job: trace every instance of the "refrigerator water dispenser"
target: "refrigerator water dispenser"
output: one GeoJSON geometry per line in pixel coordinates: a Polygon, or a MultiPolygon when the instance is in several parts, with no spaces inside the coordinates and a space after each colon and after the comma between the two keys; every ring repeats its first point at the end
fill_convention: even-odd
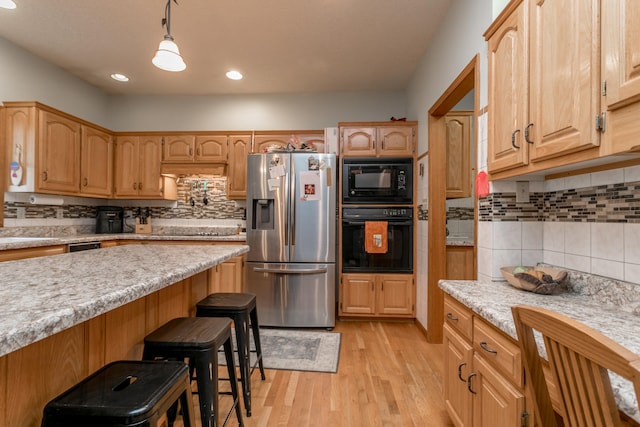
{"type": "Polygon", "coordinates": [[[253,213],[252,217],[253,219],[252,230],[274,230],[274,199],[255,199],[253,202],[253,213]]]}

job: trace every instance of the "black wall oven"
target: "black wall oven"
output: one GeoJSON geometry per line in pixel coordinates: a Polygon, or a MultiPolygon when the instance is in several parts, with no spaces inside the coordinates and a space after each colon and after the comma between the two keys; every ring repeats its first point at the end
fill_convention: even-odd
{"type": "Polygon", "coordinates": [[[409,207],[386,208],[368,207],[349,207],[342,210],[342,269],[343,273],[354,272],[376,272],[399,273],[412,273],[413,269],[413,210],[409,207]],[[387,221],[387,237],[388,247],[386,253],[366,253],[365,248],[365,225],[366,221],[387,221]]]}
{"type": "Polygon", "coordinates": [[[413,159],[409,158],[344,158],[343,163],[342,179],[343,185],[343,204],[411,204],[413,200],[413,159]]]}

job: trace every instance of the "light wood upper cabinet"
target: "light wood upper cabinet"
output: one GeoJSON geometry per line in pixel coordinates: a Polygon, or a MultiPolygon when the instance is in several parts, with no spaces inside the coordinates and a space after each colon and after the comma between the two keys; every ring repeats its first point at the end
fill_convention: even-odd
{"type": "Polygon", "coordinates": [[[193,161],[195,152],[194,146],[195,138],[193,135],[174,135],[170,136],[164,137],[163,155],[163,161],[168,162],[188,162],[193,161]]]}
{"type": "Polygon", "coordinates": [[[527,26],[525,3],[520,3],[488,40],[489,70],[488,94],[489,98],[488,129],[488,168],[490,172],[497,172],[528,164],[529,157],[528,153],[529,145],[525,142],[522,130],[527,125],[528,81],[528,46],[526,42],[527,26]]]}
{"type": "Polygon", "coordinates": [[[228,135],[199,135],[195,137],[194,161],[199,162],[210,162],[212,163],[227,162],[228,135]]]}
{"type": "Polygon", "coordinates": [[[324,131],[291,131],[293,132],[271,133],[255,133],[253,141],[252,153],[263,153],[274,149],[281,150],[307,148],[314,149],[320,152],[324,152],[324,131]]]}
{"type": "Polygon", "coordinates": [[[176,195],[165,187],[173,180],[160,176],[160,165],[162,154],[162,138],[158,136],[119,136],[116,141],[115,158],[116,169],[115,184],[115,197],[120,198],[175,199],[176,195]]]}
{"type": "Polygon", "coordinates": [[[80,167],[81,173],[80,191],[83,195],[103,197],[110,197],[112,194],[113,180],[113,165],[114,161],[113,148],[113,139],[111,135],[103,131],[88,126],[82,125],[81,152],[81,163],[80,167]]]}
{"type": "Polygon", "coordinates": [[[230,199],[246,199],[247,175],[247,157],[250,151],[251,145],[251,135],[233,135],[229,137],[227,183],[227,197],[230,199]]]}
{"type": "Polygon", "coordinates": [[[489,172],[494,173],[516,168],[522,169],[523,173],[599,157],[600,134],[595,125],[595,117],[600,113],[599,76],[599,0],[525,0],[511,2],[497,21],[487,32],[489,47],[489,131],[488,164],[489,172]],[[596,147],[581,157],[567,155],[596,147]],[[530,162],[542,164],[522,168],[530,162]]]}
{"type": "Polygon", "coordinates": [[[530,159],[534,162],[581,150],[599,146],[600,134],[596,129],[593,118],[600,113],[600,88],[599,47],[600,41],[599,20],[600,0],[565,0],[530,1],[530,71],[530,105],[529,124],[524,127],[525,137],[529,127],[530,159]]]}
{"type": "Polygon", "coordinates": [[[612,154],[632,150],[636,151],[640,150],[640,87],[640,12],[640,3],[635,0],[602,0],[602,52],[603,108],[606,112],[605,130],[603,142],[605,154],[612,154]]]}
{"type": "Polygon", "coordinates": [[[380,126],[375,126],[351,124],[340,124],[341,152],[344,157],[412,157],[415,143],[415,126],[394,126],[390,125],[380,126]]]}
{"type": "Polygon", "coordinates": [[[458,111],[447,114],[445,118],[446,136],[446,198],[466,198],[471,196],[471,148],[472,122],[473,112],[469,111],[458,111]]]}
{"type": "Polygon", "coordinates": [[[40,111],[39,118],[39,133],[36,163],[36,190],[46,192],[75,193],[79,192],[80,172],[80,143],[81,137],[80,124],[63,116],[47,111],[40,111]]]}
{"type": "Polygon", "coordinates": [[[349,273],[342,275],[340,296],[341,300],[339,309],[341,314],[346,316],[359,315],[382,317],[413,317],[415,305],[415,290],[413,276],[409,274],[382,274],[360,273],[349,273]]]}
{"type": "Polygon", "coordinates": [[[163,156],[163,162],[168,163],[188,163],[192,162],[201,163],[227,163],[227,135],[172,135],[164,137],[163,156]]]}

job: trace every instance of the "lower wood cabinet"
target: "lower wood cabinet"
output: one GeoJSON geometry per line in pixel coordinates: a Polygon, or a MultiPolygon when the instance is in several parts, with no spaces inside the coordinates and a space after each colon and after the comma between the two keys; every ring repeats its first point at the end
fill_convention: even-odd
{"type": "Polygon", "coordinates": [[[524,375],[519,347],[515,341],[489,324],[466,307],[445,294],[444,345],[444,395],[445,405],[455,427],[534,426],[532,409],[527,407],[524,386],[524,375]]]}
{"type": "Polygon", "coordinates": [[[451,280],[474,280],[475,278],[474,246],[457,246],[447,245],[446,250],[446,279],[451,280]]]}
{"type": "Polygon", "coordinates": [[[67,245],[53,245],[55,246],[50,246],[26,248],[2,250],[0,250],[0,262],[23,259],[53,255],[62,254],[67,252],[67,245]]]}
{"type": "Polygon", "coordinates": [[[415,289],[413,275],[409,274],[382,274],[360,273],[342,274],[340,286],[340,298],[339,311],[340,315],[351,316],[382,317],[414,317],[415,307],[415,289]]]}

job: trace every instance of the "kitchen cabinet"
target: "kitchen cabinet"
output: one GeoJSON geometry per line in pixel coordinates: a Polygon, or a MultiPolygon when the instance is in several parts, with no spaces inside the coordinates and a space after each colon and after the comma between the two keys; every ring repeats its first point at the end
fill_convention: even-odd
{"type": "Polygon", "coordinates": [[[0,250],[0,262],[8,261],[31,258],[55,255],[62,254],[67,252],[67,245],[54,245],[50,246],[46,246],[26,248],[12,249],[0,250]]]}
{"type": "Polygon", "coordinates": [[[83,125],[81,129],[82,133],[81,142],[81,158],[80,169],[81,173],[80,192],[84,196],[103,197],[107,198],[112,196],[113,188],[113,165],[114,161],[113,146],[113,137],[108,133],[89,126],[83,125]]]}
{"type": "Polygon", "coordinates": [[[340,314],[347,316],[388,317],[413,317],[415,308],[415,289],[413,275],[409,274],[384,274],[350,273],[342,275],[340,287],[340,314]]]}
{"type": "Polygon", "coordinates": [[[123,136],[116,137],[115,158],[116,173],[115,178],[115,198],[163,199],[175,199],[177,195],[175,189],[175,181],[170,178],[161,176],[160,167],[162,155],[162,138],[158,136],[145,135],[135,136],[123,136]]]}
{"type": "Polygon", "coordinates": [[[525,0],[511,2],[485,34],[488,41],[489,63],[488,170],[495,179],[599,157],[600,136],[594,118],[600,114],[599,47],[599,0],[539,1],[525,0]]]}
{"type": "Polygon", "coordinates": [[[246,255],[241,255],[216,266],[210,270],[210,274],[208,292],[209,294],[219,292],[243,293],[245,289],[245,263],[246,255]]]}
{"type": "Polygon", "coordinates": [[[398,124],[389,125],[388,123],[372,122],[368,123],[340,123],[340,142],[342,155],[346,157],[412,157],[414,152],[417,124],[416,122],[406,122],[402,125],[398,124]]]}
{"type": "Polygon", "coordinates": [[[471,144],[473,111],[452,111],[445,116],[446,154],[446,199],[471,197],[471,171],[473,167],[471,160],[471,144]]]}
{"type": "Polygon", "coordinates": [[[293,131],[289,133],[280,131],[277,133],[257,133],[254,135],[252,153],[263,153],[273,149],[283,150],[306,147],[314,149],[319,152],[324,152],[324,131],[313,131],[293,131]]]}
{"type": "Polygon", "coordinates": [[[216,135],[211,135],[174,135],[164,137],[163,156],[163,162],[168,163],[181,163],[185,162],[206,163],[227,163],[227,145],[228,137],[226,134],[216,135]]]}
{"type": "Polygon", "coordinates": [[[602,0],[602,82],[603,108],[606,112],[605,117],[605,130],[603,143],[605,154],[613,154],[631,150],[636,151],[640,150],[640,123],[637,119],[640,115],[640,39],[638,35],[640,28],[640,3],[633,0],[602,0]]]}
{"type": "Polygon", "coordinates": [[[475,280],[474,246],[461,246],[447,245],[446,250],[446,279],[453,280],[475,280]]]}
{"type": "Polygon", "coordinates": [[[228,145],[228,159],[227,182],[227,197],[230,199],[246,199],[247,173],[247,157],[251,149],[251,135],[230,135],[228,145]]]}
{"type": "Polygon", "coordinates": [[[36,176],[36,191],[65,194],[70,193],[78,193],[80,178],[80,157],[81,125],[73,120],[52,112],[41,110],[39,114],[39,135],[37,139],[36,176]]]}
{"type": "Polygon", "coordinates": [[[531,410],[527,410],[524,386],[524,373],[518,344],[509,337],[496,329],[450,296],[445,294],[444,307],[444,393],[445,405],[452,420],[457,427],[468,426],[476,427],[533,425],[531,410]]]}

